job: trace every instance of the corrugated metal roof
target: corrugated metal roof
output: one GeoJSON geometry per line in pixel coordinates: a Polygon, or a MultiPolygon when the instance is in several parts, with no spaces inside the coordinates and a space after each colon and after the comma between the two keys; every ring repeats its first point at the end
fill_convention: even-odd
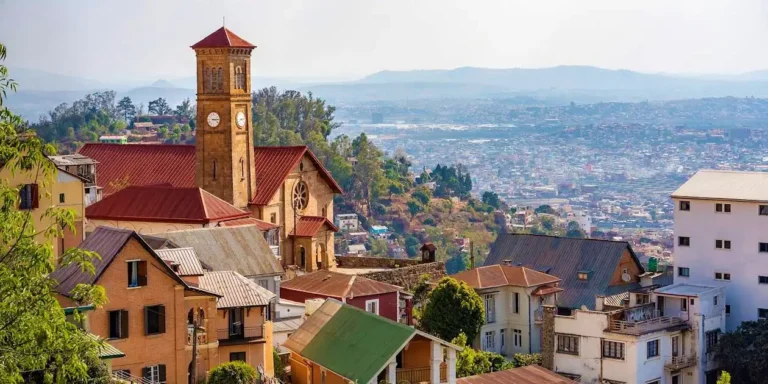
{"type": "Polygon", "coordinates": [[[456,274],[451,277],[457,280],[466,282],[471,287],[477,289],[507,286],[530,287],[560,282],[560,278],[520,266],[496,265],[483,266],[456,274]]]}
{"type": "Polygon", "coordinates": [[[217,302],[217,308],[221,309],[226,308],[261,306],[266,306],[277,295],[262,287],[251,280],[234,271],[209,271],[199,278],[199,284],[200,288],[222,295],[217,302]]]}
{"type": "Polygon", "coordinates": [[[612,277],[618,266],[624,251],[629,250],[642,273],[642,267],[627,242],[622,242],[588,239],[582,239],[522,234],[500,234],[492,246],[490,253],[484,262],[485,266],[503,263],[507,259],[514,265],[520,265],[533,269],[551,266],[549,274],[563,279],[559,285],[564,291],[558,295],[558,306],[570,308],[579,308],[585,306],[590,309],[594,309],[596,295],[605,295],[612,277]],[[578,279],[578,271],[591,271],[589,279],[585,281],[578,279]]]}
{"type": "Polygon", "coordinates": [[[168,239],[180,247],[193,247],[199,261],[216,271],[235,271],[245,276],[279,275],[283,273],[283,269],[269,247],[262,232],[254,226],[241,226],[237,227],[227,227],[205,228],[153,234],[152,236],[168,239]]]}
{"type": "Polygon", "coordinates": [[[240,210],[223,200],[200,188],[173,187],[161,186],[130,186],[104,198],[100,201],[90,205],[86,209],[86,216],[89,219],[185,223],[197,223],[201,224],[226,220],[249,218],[251,213],[240,210]]]}
{"type": "Polygon", "coordinates": [[[674,192],[670,195],[675,198],[708,199],[714,200],[735,201],[768,202],[768,172],[751,172],[708,170],[700,170],[674,192]]]}
{"type": "Polygon", "coordinates": [[[293,332],[297,330],[303,323],[304,319],[300,317],[291,318],[274,321],[273,326],[273,332],[293,332]]]}
{"type": "Polygon", "coordinates": [[[61,155],[51,156],[47,157],[58,167],[59,166],[89,165],[98,164],[98,162],[88,157],[81,154],[75,154],[61,155]]]}
{"type": "Polygon", "coordinates": [[[328,300],[316,311],[300,327],[282,346],[347,379],[360,383],[369,383],[416,333],[415,329],[392,321],[383,317],[372,314],[334,300],[328,300]]]}
{"type": "Polygon", "coordinates": [[[194,167],[195,163],[195,145],[152,145],[87,143],[77,152],[100,162],[96,167],[97,184],[103,188],[104,197],[130,185],[155,185],[167,183],[176,187],[195,187],[194,167]]]}
{"type": "Polygon", "coordinates": [[[181,276],[198,276],[203,275],[204,271],[195,253],[193,248],[189,247],[184,248],[175,248],[155,250],[155,251],[162,260],[169,260],[180,265],[178,273],[181,276]]]}
{"type": "Polygon", "coordinates": [[[310,216],[301,216],[294,230],[289,235],[300,237],[314,237],[321,228],[325,225],[334,232],[338,231],[338,228],[330,221],[326,217],[310,216]]]}
{"type": "Polygon", "coordinates": [[[225,221],[219,223],[220,226],[227,227],[239,226],[248,225],[255,225],[259,230],[263,231],[267,231],[272,229],[279,228],[279,225],[256,219],[252,217],[245,218],[225,221]]]}
{"type": "Polygon", "coordinates": [[[195,49],[200,48],[224,48],[228,47],[237,48],[255,48],[255,46],[236,35],[225,27],[221,27],[197,43],[190,47],[195,49]]]}
{"type": "Polygon", "coordinates": [[[88,332],[87,336],[95,341],[99,343],[99,359],[109,359],[114,358],[125,357],[124,353],[107,342],[106,339],[101,339],[99,336],[89,333],[88,332]]]}
{"type": "Polygon", "coordinates": [[[457,384],[557,384],[569,384],[577,382],[566,378],[537,365],[531,365],[529,366],[521,367],[495,372],[460,378],[457,379],[457,384]]]}
{"type": "Polygon", "coordinates": [[[255,147],[255,166],[257,191],[251,203],[257,205],[267,205],[283,183],[285,179],[291,171],[298,164],[305,154],[309,156],[315,164],[320,176],[324,178],[335,193],[342,193],[342,190],[323,165],[306,146],[288,146],[284,147],[255,147]]]}
{"type": "Polygon", "coordinates": [[[361,276],[351,275],[328,271],[317,271],[312,273],[296,277],[290,280],[281,283],[281,290],[287,290],[311,293],[317,295],[334,298],[349,298],[382,294],[401,291],[401,287],[369,279],[361,276]]]}

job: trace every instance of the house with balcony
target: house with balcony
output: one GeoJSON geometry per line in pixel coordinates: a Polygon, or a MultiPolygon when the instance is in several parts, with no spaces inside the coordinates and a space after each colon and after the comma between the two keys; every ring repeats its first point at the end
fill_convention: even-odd
{"type": "Polygon", "coordinates": [[[358,230],[359,226],[359,221],[358,216],[355,212],[350,214],[336,214],[334,222],[337,227],[342,231],[349,231],[353,232],[358,230]]]}
{"type": "Polygon", "coordinates": [[[714,359],[714,349],[725,326],[725,290],[721,287],[680,284],[674,284],[665,287],[649,286],[630,292],[623,308],[606,306],[604,297],[597,297],[594,310],[583,309],[575,310],[569,315],[558,315],[555,307],[544,306],[543,325],[542,366],[583,383],[703,384],[716,382],[717,365],[714,359]]]}
{"type": "Polygon", "coordinates": [[[452,276],[456,280],[465,282],[477,292],[483,300],[486,313],[485,322],[476,339],[472,343],[474,348],[497,353],[511,358],[515,353],[536,353],[540,351],[541,341],[541,322],[544,305],[555,305],[558,293],[564,291],[558,285],[562,279],[524,267],[497,264],[485,266],[462,272],[452,276]]]}
{"type": "Polygon", "coordinates": [[[462,348],[415,329],[333,299],[328,299],[305,320],[283,345],[290,353],[292,384],[354,383],[374,384],[384,381],[391,384],[403,382],[418,383],[456,383],[456,355],[462,348]]]}

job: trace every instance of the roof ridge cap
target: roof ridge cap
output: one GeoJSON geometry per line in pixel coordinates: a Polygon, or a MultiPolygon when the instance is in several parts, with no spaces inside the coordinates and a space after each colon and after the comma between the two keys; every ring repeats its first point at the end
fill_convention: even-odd
{"type": "Polygon", "coordinates": [[[357,275],[352,275],[343,293],[343,296],[345,299],[351,290],[353,285],[356,279],[357,275]]]}
{"type": "Polygon", "coordinates": [[[207,220],[209,217],[207,206],[205,201],[205,197],[202,188],[197,188],[198,191],[197,191],[200,198],[200,202],[202,206],[204,216],[207,220]]]}

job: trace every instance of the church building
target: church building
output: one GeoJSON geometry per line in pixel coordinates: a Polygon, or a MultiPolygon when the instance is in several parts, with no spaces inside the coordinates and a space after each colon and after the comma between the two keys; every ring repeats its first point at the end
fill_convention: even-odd
{"type": "Polygon", "coordinates": [[[126,187],[163,186],[182,188],[200,188],[250,215],[251,219],[242,221],[270,229],[269,239],[284,266],[296,266],[307,271],[335,268],[334,248],[333,197],[343,191],[318,159],[306,146],[278,147],[254,147],[251,89],[251,54],[255,46],[222,27],[192,46],[196,54],[197,70],[197,117],[195,145],[145,145],[88,143],[78,152],[98,162],[96,169],[98,183],[106,197],[126,187]]]}

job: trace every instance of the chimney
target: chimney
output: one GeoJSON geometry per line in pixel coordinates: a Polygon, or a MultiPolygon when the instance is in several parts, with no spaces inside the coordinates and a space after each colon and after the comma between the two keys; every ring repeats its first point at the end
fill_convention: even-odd
{"type": "Polygon", "coordinates": [[[555,319],[556,307],[551,305],[543,305],[543,318],[541,344],[542,361],[541,366],[549,370],[553,370],[554,362],[555,340],[555,319]]]}

